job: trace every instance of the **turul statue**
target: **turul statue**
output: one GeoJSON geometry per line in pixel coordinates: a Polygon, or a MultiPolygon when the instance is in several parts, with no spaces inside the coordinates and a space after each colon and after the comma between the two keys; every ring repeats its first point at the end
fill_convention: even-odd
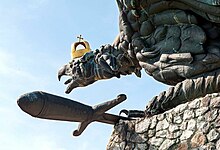
{"type": "Polygon", "coordinates": [[[118,95],[115,99],[93,106],[86,105],[79,102],[44,92],[38,91],[25,94],[19,97],[17,102],[20,108],[25,112],[34,117],[53,120],[79,122],[78,129],[74,130],[73,135],[78,137],[91,122],[96,121],[114,125],[121,119],[129,120],[135,117],[146,117],[162,113],[177,106],[178,105],[210,93],[220,92],[220,0],[117,0],[117,2],[120,14],[119,19],[119,27],[120,31],[113,44],[102,45],[100,49],[91,50],[88,42],[80,36],[78,42],[72,44],[72,60],[61,68],[58,73],[59,81],[63,75],[70,77],[65,83],[67,86],[66,93],[70,93],[74,88],[87,86],[99,80],[108,79],[115,77],[120,78],[121,75],[129,75],[133,73],[138,77],[141,77],[141,70],[144,69],[146,73],[158,81],[171,86],[167,91],[163,91],[159,95],[154,97],[147,105],[145,111],[131,110],[122,110],[121,112],[127,114],[127,117],[106,113],[108,110],[126,100],[126,95],[122,94],[118,95]],[[76,49],[79,45],[83,46],[83,49],[76,49]]]}
{"type": "Polygon", "coordinates": [[[117,2],[120,14],[119,19],[119,34],[112,45],[108,44],[102,46],[98,49],[86,52],[73,58],[70,62],[64,65],[59,71],[58,75],[59,79],[64,75],[70,77],[65,83],[67,86],[66,93],[70,93],[74,88],[87,86],[99,80],[108,79],[115,77],[119,78],[123,75],[129,75],[133,73],[138,77],[141,77],[141,70],[144,69],[146,73],[158,81],[171,86],[167,91],[163,91],[159,95],[154,97],[146,107],[145,114],[147,116],[158,114],[170,109],[178,105],[210,93],[220,92],[220,0],[117,0],[117,2]]]}

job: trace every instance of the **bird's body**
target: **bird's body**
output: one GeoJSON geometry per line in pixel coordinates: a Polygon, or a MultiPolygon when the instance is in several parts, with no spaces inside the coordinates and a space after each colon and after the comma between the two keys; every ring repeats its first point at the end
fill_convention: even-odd
{"type": "Polygon", "coordinates": [[[59,71],[59,78],[63,75],[71,76],[67,90],[67,94],[74,88],[88,85],[98,80],[107,79],[114,77],[120,77],[120,75],[128,75],[134,72],[139,78],[141,75],[140,71],[143,67],[147,73],[155,79],[166,84],[175,86],[155,97],[147,108],[147,113],[154,114],[160,113],[188,100],[201,96],[207,93],[217,92],[220,87],[220,81],[218,80],[220,64],[220,8],[218,0],[141,0],[117,0],[120,13],[119,20],[119,26],[120,30],[119,37],[115,41],[113,46],[109,45],[102,46],[101,48],[86,54],[81,58],[66,65],[59,71]],[[200,90],[199,94],[194,94],[190,97],[188,92],[192,90],[200,90]],[[209,89],[207,84],[213,85],[209,89]],[[214,76],[215,78],[209,79],[214,76]]]}

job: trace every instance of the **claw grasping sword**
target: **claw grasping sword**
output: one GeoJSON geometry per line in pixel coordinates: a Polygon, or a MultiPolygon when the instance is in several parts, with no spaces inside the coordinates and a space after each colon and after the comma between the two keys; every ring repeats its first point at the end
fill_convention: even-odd
{"type": "Polygon", "coordinates": [[[17,101],[20,108],[25,112],[29,114],[34,117],[46,119],[65,121],[81,122],[80,123],[78,129],[73,132],[74,137],[75,136],[79,136],[91,122],[96,121],[109,124],[116,124],[120,119],[124,119],[128,120],[130,118],[115,115],[106,113],[105,112],[113,107],[126,100],[126,95],[122,94],[117,96],[117,98],[92,107],[72,100],[40,91],[35,91],[37,92],[33,92],[22,95],[17,101]]]}

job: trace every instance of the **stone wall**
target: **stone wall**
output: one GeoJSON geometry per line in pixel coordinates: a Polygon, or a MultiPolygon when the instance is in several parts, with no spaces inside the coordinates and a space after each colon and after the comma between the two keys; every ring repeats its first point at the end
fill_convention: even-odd
{"type": "Polygon", "coordinates": [[[120,121],[118,125],[115,126],[111,137],[108,145],[107,146],[107,150],[173,150],[220,150],[220,94],[214,94],[210,95],[205,96],[207,97],[197,99],[191,102],[186,103],[179,106],[162,114],[161,114],[147,118],[138,119],[134,121],[120,121]]]}

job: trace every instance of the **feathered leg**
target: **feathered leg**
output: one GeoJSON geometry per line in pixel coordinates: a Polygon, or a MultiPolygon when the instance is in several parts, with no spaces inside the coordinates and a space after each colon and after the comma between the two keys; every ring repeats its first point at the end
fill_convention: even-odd
{"type": "Polygon", "coordinates": [[[166,91],[162,92],[159,96],[154,97],[150,102],[146,108],[146,115],[153,115],[157,114],[162,113],[177,106],[177,105],[182,104],[189,101],[192,101],[193,99],[205,96],[206,94],[215,93],[220,91],[220,69],[219,69],[212,72],[206,73],[192,79],[187,79],[179,83],[175,86],[171,87],[166,91]]]}

